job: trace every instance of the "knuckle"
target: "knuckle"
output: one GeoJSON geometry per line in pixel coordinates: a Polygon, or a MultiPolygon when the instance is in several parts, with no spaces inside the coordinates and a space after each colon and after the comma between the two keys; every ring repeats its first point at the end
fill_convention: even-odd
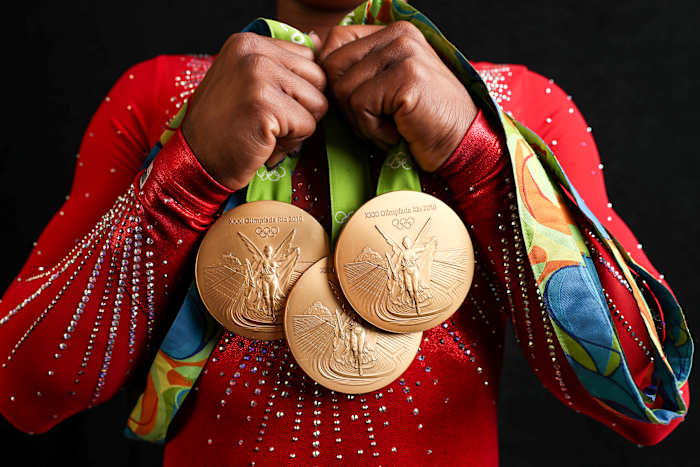
{"type": "Polygon", "coordinates": [[[273,93],[272,86],[266,83],[254,83],[248,97],[248,102],[254,115],[262,114],[268,112],[273,101],[273,93]]]}
{"type": "Polygon", "coordinates": [[[344,37],[348,34],[345,29],[346,27],[337,26],[333,26],[330,30],[325,41],[324,48],[324,53],[321,62],[324,66],[334,51],[335,51],[343,45],[345,41],[344,37]]]}
{"type": "Polygon", "coordinates": [[[312,115],[308,115],[304,118],[300,119],[299,136],[303,137],[307,137],[312,135],[315,131],[316,127],[316,119],[312,115]]]}
{"type": "Polygon", "coordinates": [[[328,112],[329,108],[329,104],[328,100],[324,97],[321,101],[318,111],[319,111],[319,118],[326,114],[328,112]]]}
{"type": "Polygon", "coordinates": [[[274,144],[275,136],[278,132],[279,124],[273,113],[268,110],[262,110],[256,116],[256,125],[254,126],[253,137],[255,141],[264,146],[268,146],[274,144]]]}
{"type": "Polygon", "coordinates": [[[394,23],[390,26],[392,29],[402,35],[406,35],[410,37],[414,37],[421,34],[419,30],[411,23],[407,21],[403,20],[394,23]]]}
{"type": "Polygon", "coordinates": [[[419,101],[420,95],[420,87],[413,85],[404,86],[398,91],[397,96],[398,100],[405,109],[414,109],[419,101]]]}
{"type": "Polygon", "coordinates": [[[420,64],[415,58],[409,57],[400,62],[398,66],[400,71],[405,77],[410,78],[418,78],[422,77],[423,72],[420,64]]]}
{"type": "Polygon", "coordinates": [[[312,110],[314,117],[318,120],[324,115],[325,115],[328,110],[329,103],[325,96],[321,95],[317,102],[312,110]]]}
{"type": "Polygon", "coordinates": [[[400,50],[412,50],[416,45],[416,41],[412,37],[405,35],[400,35],[392,42],[393,48],[400,50]]]}
{"type": "Polygon", "coordinates": [[[261,54],[255,53],[250,53],[240,58],[239,65],[244,71],[254,77],[259,78],[265,77],[267,75],[266,70],[268,71],[270,59],[261,54]]]}
{"type": "Polygon", "coordinates": [[[336,25],[332,27],[331,28],[327,39],[332,40],[337,40],[343,36],[345,33],[344,28],[345,27],[336,25]]]}
{"type": "Polygon", "coordinates": [[[315,77],[316,82],[312,84],[314,84],[321,90],[325,89],[328,80],[326,74],[322,68],[316,64],[314,64],[315,68],[314,68],[316,76],[315,77]]]}
{"type": "Polygon", "coordinates": [[[235,33],[227,40],[227,44],[228,48],[233,55],[244,55],[253,50],[260,39],[261,38],[257,35],[251,32],[235,33]]]}
{"type": "Polygon", "coordinates": [[[323,69],[325,70],[325,74],[328,81],[332,83],[337,80],[340,68],[336,60],[331,57],[330,59],[326,59],[323,63],[323,69]]]}

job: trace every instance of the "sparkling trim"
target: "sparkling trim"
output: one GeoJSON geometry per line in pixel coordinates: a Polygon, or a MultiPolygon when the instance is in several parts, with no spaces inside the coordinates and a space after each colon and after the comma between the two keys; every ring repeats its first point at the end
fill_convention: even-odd
{"type": "Polygon", "coordinates": [[[512,92],[508,84],[505,83],[506,77],[512,77],[512,72],[510,66],[493,66],[495,67],[486,68],[478,72],[486,85],[488,91],[498,105],[511,100],[512,92]]]}
{"type": "MultiPolygon", "coordinates": [[[[110,266],[110,275],[115,274],[119,265],[120,249],[124,240],[121,265],[115,298],[113,302],[113,306],[110,326],[104,353],[102,359],[102,364],[98,374],[97,382],[91,399],[90,406],[94,405],[98,400],[104,387],[111,362],[113,352],[121,317],[121,305],[124,297],[126,273],[126,266],[124,263],[124,258],[127,251],[126,248],[127,238],[123,240],[123,233],[130,218],[125,215],[120,219],[119,228],[115,229],[116,238],[115,236],[113,254],[110,266]]],[[[132,208],[134,203],[135,195],[134,187],[132,185],[126,195],[128,208],[132,208]]],[[[79,383],[80,379],[76,377],[75,384],[79,383]]],[[[82,375],[80,370],[77,375],[82,375]]]]}

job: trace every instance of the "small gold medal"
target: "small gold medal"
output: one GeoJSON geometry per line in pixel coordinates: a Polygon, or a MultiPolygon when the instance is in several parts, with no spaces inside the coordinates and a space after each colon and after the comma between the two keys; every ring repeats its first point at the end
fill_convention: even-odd
{"type": "Polygon", "coordinates": [[[256,201],[239,206],[225,213],[214,223],[205,236],[198,251],[196,266],[196,281],[199,293],[210,314],[227,329],[244,337],[269,340],[282,338],[284,334],[282,324],[284,307],[288,293],[305,270],[321,258],[329,254],[328,238],[324,229],[310,214],[290,204],[276,201],[256,201]]]}
{"type": "Polygon", "coordinates": [[[307,374],[320,384],[332,390],[350,394],[365,393],[384,387],[400,376],[411,363],[417,352],[423,332],[396,334],[383,331],[362,320],[351,308],[343,296],[333,270],[329,266],[330,258],[323,258],[304,273],[290,293],[287,303],[284,321],[287,341],[296,361],[307,374]]]}
{"type": "Polygon", "coordinates": [[[347,300],[363,318],[381,329],[393,332],[407,332],[427,330],[443,322],[460,307],[470,287],[474,269],[473,247],[467,230],[458,215],[442,201],[428,194],[412,191],[393,191],[373,198],[358,209],[340,233],[335,253],[335,263],[339,281],[347,300]]]}

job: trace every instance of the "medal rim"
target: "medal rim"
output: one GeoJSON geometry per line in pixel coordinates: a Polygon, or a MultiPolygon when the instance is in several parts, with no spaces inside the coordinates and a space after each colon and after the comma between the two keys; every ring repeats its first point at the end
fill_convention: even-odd
{"type": "MultiPolygon", "coordinates": [[[[417,334],[415,345],[415,352],[400,365],[394,377],[390,379],[386,378],[378,378],[370,384],[357,387],[348,387],[341,383],[337,383],[331,380],[319,377],[318,379],[312,375],[315,373],[307,370],[306,358],[302,359],[298,358],[299,353],[296,349],[298,343],[296,339],[290,339],[291,330],[288,324],[288,318],[293,314],[289,312],[289,306],[295,296],[301,292],[302,288],[297,288],[296,283],[290,292],[286,303],[283,322],[284,334],[287,344],[296,362],[306,375],[319,384],[330,390],[345,394],[366,394],[384,388],[400,378],[411,365],[413,362],[422,342],[423,335],[423,331],[416,331],[401,333],[390,332],[374,326],[363,318],[360,314],[355,311],[347,300],[346,301],[349,306],[349,311],[357,314],[361,321],[367,325],[375,327],[380,334],[383,332],[390,335],[403,334],[417,334]]],[[[312,270],[318,266],[320,269],[320,263],[327,261],[327,267],[332,267],[333,272],[329,273],[325,273],[325,275],[335,278],[335,282],[340,286],[339,281],[335,272],[334,258],[330,255],[320,259],[307,269],[297,281],[297,285],[307,273],[316,272],[312,270]]]]}
{"type": "Polygon", "coordinates": [[[463,304],[473,283],[475,264],[474,248],[469,232],[461,218],[448,204],[435,196],[421,191],[403,190],[396,190],[381,194],[363,203],[352,215],[338,235],[333,255],[334,265],[338,282],[344,295],[351,306],[363,319],[381,330],[396,333],[403,333],[421,331],[425,331],[441,324],[451,317],[463,304]],[[383,198],[396,195],[401,193],[422,196],[440,204],[457,218],[459,222],[455,224],[461,226],[464,230],[471,259],[468,263],[467,279],[468,283],[463,296],[455,298],[455,303],[450,307],[451,311],[439,314],[435,318],[425,322],[413,325],[400,325],[392,328],[387,326],[386,322],[376,318],[374,314],[358,308],[351,300],[351,295],[347,293],[348,287],[344,282],[338,268],[341,252],[341,242],[344,236],[348,236],[349,228],[357,214],[361,213],[367,206],[383,198]]]}
{"type": "MultiPolygon", "coordinates": [[[[237,206],[225,212],[210,226],[202,239],[198,248],[195,260],[195,282],[199,296],[208,314],[212,317],[225,329],[237,335],[251,339],[270,341],[282,339],[285,337],[284,328],[284,313],[286,309],[286,301],[294,288],[294,284],[285,298],[285,304],[281,311],[283,315],[281,323],[277,325],[275,331],[254,331],[248,328],[222,323],[222,320],[210,311],[205,300],[205,294],[202,293],[202,285],[200,285],[199,270],[200,256],[207,237],[214,226],[219,222],[228,217],[237,209],[245,207],[250,208],[260,204],[273,204],[299,211],[299,213],[309,217],[323,234],[326,246],[326,255],[320,258],[326,257],[330,251],[330,244],[328,234],[322,224],[313,216],[308,212],[290,203],[274,200],[256,200],[258,201],[247,202],[237,206]]],[[[308,268],[301,273],[300,279],[308,268]]],[[[313,262],[309,268],[317,263],[313,262]]]]}

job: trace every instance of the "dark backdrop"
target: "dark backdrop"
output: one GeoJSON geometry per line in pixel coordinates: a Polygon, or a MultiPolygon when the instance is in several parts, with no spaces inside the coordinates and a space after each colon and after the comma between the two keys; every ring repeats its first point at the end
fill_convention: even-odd
{"type": "MultiPolygon", "coordinates": [[[[635,0],[573,2],[526,0],[515,3],[490,1],[426,0],[412,2],[431,17],[470,59],[525,64],[531,69],[552,78],[572,95],[593,129],[604,162],[610,198],[643,243],[647,253],[666,276],[684,308],[692,331],[700,329],[697,308],[700,296],[696,283],[698,222],[696,89],[699,14],[695,2],[635,0]]],[[[256,16],[274,16],[274,1],[255,2],[158,0],[148,2],[126,1],[20,2],[16,15],[3,12],[3,114],[0,167],[1,244],[4,258],[0,272],[0,289],[4,290],[18,271],[38,234],[68,192],[81,135],[94,111],[117,77],[131,65],[161,53],[215,53],[222,42],[256,16]]],[[[500,451],[503,466],[565,465],[675,466],[700,465],[697,443],[700,415],[691,409],[688,419],[657,447],[637,448],[603,426],[564,407],[542,388],[509,336],[500,399],[500,451]]],[[[6,466],[14,451],[20,455],[22,465],[159,465],[161,449],[127,441],[120,435],[129,407],[124,394],[109,403],[68,420],[44,436],[28,437],[0,419],[0,438],[6,466]]],[[[700,398],[695,377],[694,398],[700,398]]]]}

